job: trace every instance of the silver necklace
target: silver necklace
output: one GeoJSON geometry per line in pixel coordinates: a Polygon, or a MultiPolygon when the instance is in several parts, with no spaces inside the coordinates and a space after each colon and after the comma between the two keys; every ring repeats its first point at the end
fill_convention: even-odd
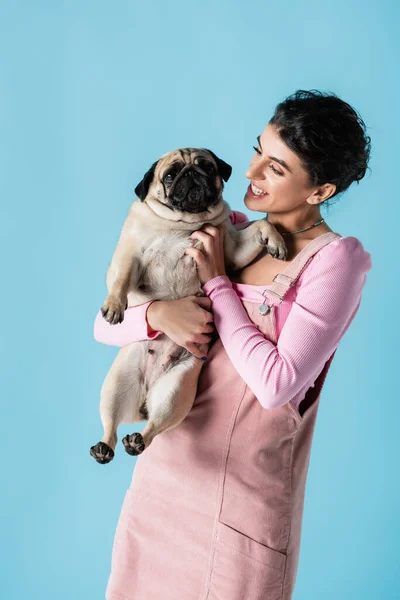
{"type": "MultiPolygon", "coordinates": [[[[272,307],[272,305],[267,305],[266,302],[266,298],[265,293],[267,292],[267,288],[261,293],[264,297],[264,301],[263,302],[259,307],[259,312],[262,316],[267,315],[270,311],[272,307]]],[[[291,235],[305,231],[314,227],[324,222],[324,219],[321,219],[321,220],[308,227],[292,232],[285,232],[280,235],[291,235]]]]}
{"type": "Polygon", "coordinates": [[[321,219],[321,220],[308,227],[292,232],[285,232],[280,235],[283,235],[294,234],[302,232],[312,228],[324,222],[324,219],[321,219]]]}

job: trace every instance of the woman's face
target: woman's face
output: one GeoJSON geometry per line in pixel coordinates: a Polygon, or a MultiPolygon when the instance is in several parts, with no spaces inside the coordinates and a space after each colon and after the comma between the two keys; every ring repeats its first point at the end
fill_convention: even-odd
{"type": "Polygon", "coordinates": [[[318,204],[317,197],[309,198],[317,188],[310,186],[307,173],[301,165],[298,157],[281,139],[274,125],[268,124],[257,140],[255,147],[257,149],[245,176],[251,181],[244,199],[245,206],[251,210],[269,213],[284,213],[306,204],[308,197],[310,202],[304,207],[310,209],[310,204],[318,204]],[[251,188],[252,183],[263,192],[263,195],[256,195],[251,188]]]}

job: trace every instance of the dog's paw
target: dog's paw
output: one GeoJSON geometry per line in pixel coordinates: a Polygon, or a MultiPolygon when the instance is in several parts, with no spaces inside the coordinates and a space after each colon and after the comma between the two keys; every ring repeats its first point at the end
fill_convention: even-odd
{"type": "Polygon", "coordinates": [[[125,436],[122,440],[124,446],[127,453],[133,456],[141,454],[145,448],[144,442],[141,433],[134,433],[130,435],[129,434],[125,436]]]}
{"type": "Polygon", "coordinates": [[[287,249],[283,238],[273,225],[272,225],[264,220],[260,222],[259,237],[259,241],[260,245],[264,246],[269,254],[275,258],[281,260],[285,260],[287,257],[287,249]]]}
{"type": "Polygon", "coordinates": [[[90,455],[100,464],[106,464],[110,462],[114,457],[114,452],[111,447],[110,447],[105,443],[100,441],[100,442],[90,448],[90,455]]]}
{"type": "Polygon", "coordinates": [[[124,312],[127,306],[127,302],[123,303],[119,298],[113,296],[109,296],[106,300],[101,309],[102,314],[105,320],[112,324],[122,323],[124,316],[124,312]]]}

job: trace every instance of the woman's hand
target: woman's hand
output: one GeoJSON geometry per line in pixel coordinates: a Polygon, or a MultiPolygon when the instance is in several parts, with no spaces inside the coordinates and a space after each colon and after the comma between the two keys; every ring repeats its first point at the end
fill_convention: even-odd
{"type": "Polygon", "coordinates": [[[210,310],[211,304],[211,300],[207,297],[189,296],[180,299],[170,300],[158,300],[151,303],[147,310],[147,322],[153,330],[161,331],[177,344],[185,348],[196,357],[202,358],[206,353],[200,351],[195,343],[209,343],[211,339],[211,334],[215,328],[213,322],[213,315],[210,310]]]}
{"type": "Polygon", "coordinates": [[[203,243],[204,251],[193,247],[186,248],[185,253],[193,257],[197,264],[197,268],[200,281],[202,285],[214,277],[221,275],[226,275],[224,252],[224,230],[222,226],[216,227],[209,224],[204,224],[201,229],[193,232],[190,236],[190,238],[199,240],[203,243]]]}

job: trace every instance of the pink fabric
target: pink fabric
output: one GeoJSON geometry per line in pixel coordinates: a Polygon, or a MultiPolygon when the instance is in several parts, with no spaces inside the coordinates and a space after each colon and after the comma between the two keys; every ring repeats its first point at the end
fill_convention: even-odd
{"type": "MultiPolygon", "coordinates": [[[[367,273],[372,267],[371,256],[356,237],[342,236],[321,249],[313,258],[298,279],[296,286],[289,290],[283,302],[276,307],[278,340],[276,344],[266,338],[249,318],[241,301],[263,302],[262,290],[272,286],[256,286],[248,284],[231,283],[227,276],[217,276],[203,285],[203,291],[211,299],[215,325],[226,352],[238,373],[251,389],[262,406],[269,409],[281,406],[289,400],[297,407],[333,352],[352,321],[359,307],[367,273]]],[[[126,309],[123,323],[111,326],[103,319],[100,310],[95,321],[94,336],[97,341],[107,344],[122,346],[135,341],[157,337],[160,331],[149,337],[145,315],[150,302],[126,309]]],[[[245,214],[236,211],[231,214],[232,223],[236,223],[248,220],[245,214]]]]}
{"type": "MultiPolygon", "coordinates": [[[[290,401],[274,409],[265,410],[237,371],[218,337],[210,349],[207,361],[202,365],[193,406],[181,424],[159,434],[136,460],[130,488],[126,492],[114,539],[111,570],[106,592],[107,600],[259,600],[292,600],[299,558],[305,485],[320,395],[333,354],[329,358],[314,384],[307,392],[300,411],[290,401]]],[[[314,255],[341,236],[329,233],[315,239],[296,256],[282,277],[271,286],[268,301],[274,304],[266,316],[259,313],[259,302],[243,301],[243,306],[249,318],[266,338],[277,345],[276,310],[280,300],[271,301],[275,290],[283,302],[294,284],[314,255]]],[[[148,341],[149,348],[158,342],[148,341]]]]}
{"type": "Polygon", "coordinates": [[[319,251],[299,278],[298,285],[286,307],[284,301],[281,305],[286,314],[278,318],[278,341],[276,345],[264,337],[255,324],[251,322],[242,305],[241,298],[262,303],[264,286],[251,286],[247,284],[233,284],[227,276],[217,276],[203,285],[203,291],[211,299],[215,325],[228,356],[237,370],[264,408],[274,408],[282,405],[290,399],[298,405],[348,328],[358,309],[367,272],[372,267],[370,254],[364,250],[360,241],[356,237],[344,236],[330,243],[319,251]]]}
{"type": "Polygon", "coordinates": [[[127,345],[136,341],[141,341],[147,339],[152,339],[159,336],[162,332],[157,332],[150,334],[147,319],[147,310],[153,300],[133,307],[129,307],[125,310],[123,322],[113,325],[109,324],[103,317],[101,311],[97,313],[94,324],[94,336],[95,340],[104,344],[122,347],[127,345]]]}

